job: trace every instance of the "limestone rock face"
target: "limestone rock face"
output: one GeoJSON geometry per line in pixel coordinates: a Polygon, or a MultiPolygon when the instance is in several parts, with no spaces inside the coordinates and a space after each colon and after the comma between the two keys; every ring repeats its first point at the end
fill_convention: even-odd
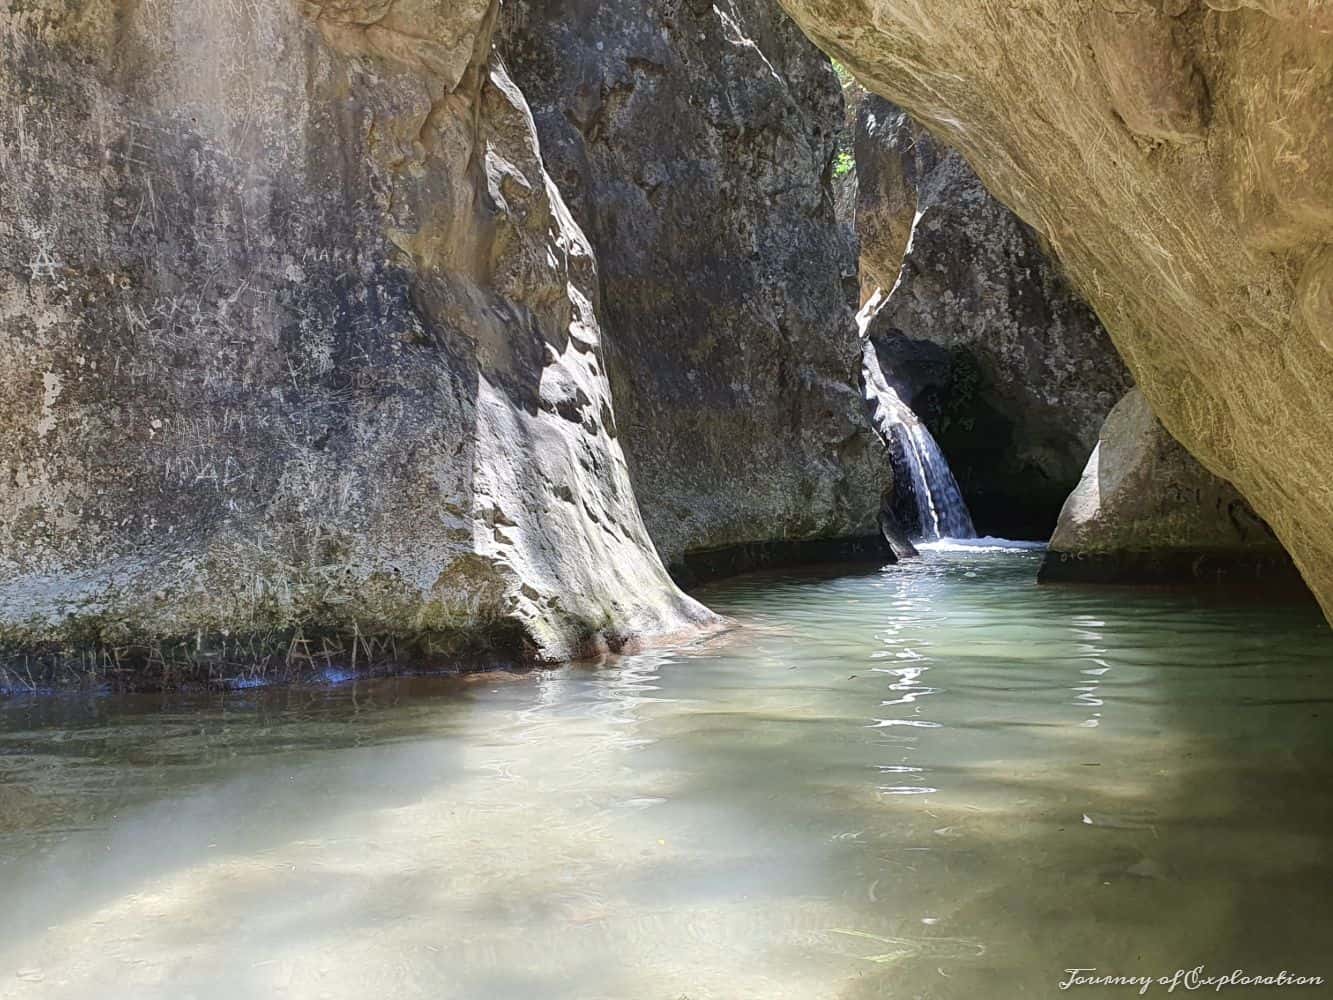
{"type": "Polygon", "coordinates": [[[609,363],[624,447],[647,526],[663,557],[680,572],[721,561],[731,568],[795,546],[817,555],[820,541],[876,537],[880,499],[891,477],[882,446],[872,431],[858,392],[859,344],[854,315],[856,260],[837,224],[831,190],[832,159],[843,106],[833,68],[775,5],[763,0],[728,0],[704,4],[665,0],[573,3],[562,0],[516,0],[506,5],[503,52],[532,104],[548,167],[597,251],[609,363]]]}
{"type": "Polygon", "coordinates": [[[1262,582],[1267,585],[1299,583],[1299,574],[1273,533],[1232,486],[1207,472],[1165,431],[1139,390],[1132,390],[1110,413],[1079,485],[1065,505],[1040,572],[1041,580],[1140,583],[1196,581],[1219,582],[1262,582]]]}
{"type": "Polygon", "coordinates": [[[891,292],[866,325],[887,379],[931,430],[946,455],[980,533],[1014,538],[1047,539],[1065,499],[1076,484],[1106,415],[1132,383],[1105,330],[1046,256],[1033,231],[990,195],[960,154],[943,146],[890,102],[871,95],[860,106],[856,141],[863,282],[891,292]]]}
{"type": "Polygon", "coordinates": [[[1042,234],[1107,328],[1136,381],[1166,428],[1212,472],[1233,483],[1276,532],[1329,612],[1333,608],[1333,320],[1330,303],[1333,227],[1333,4],[1318,0],[968,0],[935,5],[911,0],[781,0],[803,27],[872,89],[899,104],[964,153],[990,189],[1042,234]]]}
{"type": "Polygon", "coordinates": [[[0,618],[8,646],[83,644],[133,655],[185,636],[193,653],[246,662],[291,632],[308,652],[311,632],[409,637],[424,654],[479,639],[535,658],[558,658],[708,617],[669,581],[639,517],[615,423],[600,338],[592,251],[544,172],[528,106],[490,51],[498,5],[490,0],[339,0],[245,4],[35,0],[0,13],[0,162],[6,208],[0,224],[0,618]]]}

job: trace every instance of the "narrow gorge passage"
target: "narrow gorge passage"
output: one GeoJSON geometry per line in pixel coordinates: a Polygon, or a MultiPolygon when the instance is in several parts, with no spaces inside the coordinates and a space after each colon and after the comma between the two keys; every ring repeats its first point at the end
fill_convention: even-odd
{"type": "Polygon", "coordinates": [[[1326,674],[1333,666],[1333,641],[1316,610],[1219,603],[1179,593],[1035,587],[1038,552],[955,544],[895,567],[849,574],[762,574],[706,588],[699,596],[743,625],[733,636],[591,666],[469,682],[411,678],[208,697],[65,698],[0,704],[1,998],[300,998],[830,1000],[1055,996],[1068,966],[1160,975],[1199,965],[1312,974],[1326,971],[1333,780],[1326,674]]]}
{"type": "Polygon", "coordinates": [[[1333,0],[9,0],[0,24],[0,1000],[1012,1000],[1173,995],[1327,996],[1333,988],[1333,729],[1329,725],[1333,598],[1333,146],[1333,0]]]}

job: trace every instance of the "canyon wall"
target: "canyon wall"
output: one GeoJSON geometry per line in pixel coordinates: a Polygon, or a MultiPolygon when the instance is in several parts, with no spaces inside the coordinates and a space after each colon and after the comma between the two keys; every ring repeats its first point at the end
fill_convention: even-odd
{"type": "Polygon", "coordinates": [[[889,101],[869,95],[859,105],[855,145],[863,291],[883,290],[887,297],[867,318],[866,328],[886,378],[929,428],[948,458],[979,533],[1013,538],[1048,539],[1066,497],[1076,485],[1107,414],[1132,383],[1105,330],[1048,258],[1034,233],[988,193],[960,154],[942,145],[889,101]]]}
{"type": "Polygon", "coordinates": [[[517,80],[532,103],[546,162],[597,252],[610,373],[623,442],[645,521],[659,550],[675,571],[689,578],[776,558],[844,554],[850,548],[877,548],[877,515],[891,476],[884,449],[871,427],[858,391],[860,349],[855,320],[857,260],[835,216],[832,193],[833,155],[843,112],[839,85],[829,63],[770,0],[726,0],[710,5],[668,0],[623,0],[614,4],[560,0],[515,0],[505,6],[502,50],[517,80]]]}
{"type": "Polygon", "coordinates": [[[1275,531],[1328,611],[1333,610],[1333,423],[1327,388],[1333,381],[1333,7],[1321,0],[962,0],[947,5],[903,0],[781,0],[824,50],[843,61],[869,88],[899,104],[964,153],[988,187],[1038,231],[1106,326],[1138,385],[1169,432],[1212,472],[1233,484],[1275,531]]]}
{"type": "Polygon", "coordinates": [[[491,50],[498,5],[490,0],[365,0],[247,5],[33,0],[0,13],[0,165],[6,209],[0,222],[0,634],[6,651],[83,651],[79,664],[168,663],[179,656],[223,664],[366,657],[388,647],[423,658],[479,649],[527,659],[563,658],[710,619],[669,580],[640,518],[621,446],[600,332],[596,270],[589,245],[544,171],[530,111],[491,50]]]}
{"type": "Polygon", "coordinates": [[[1268,527],[1231,485],[1208,473],[1165,431],[1139,390],[1132,390],[1109,414],[1079,485],[1066,502],[1039,574],[1044,582],[1164,583],[1169,582],[1243,583],[1300,590],[1300,578],[1290,558],[1268,527]]]}

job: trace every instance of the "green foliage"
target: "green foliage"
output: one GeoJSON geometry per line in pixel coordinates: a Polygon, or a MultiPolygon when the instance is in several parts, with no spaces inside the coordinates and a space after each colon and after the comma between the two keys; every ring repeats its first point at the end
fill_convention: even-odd
{"type": "Polygon", "coordinates": [[[854,156],[849,152],[844,150],[838,152],[835,158],[834,165],[834,177],[837,179],[842,179],[851,173],[855,167],[855,163],[854,156]]]}
{"type": "Polygon", "coordinates": [[[841,63],[833,59],[832,64],[833,68],[843,89],[845,90],[855,83],[855,78],[847,68],[841,63]]]}

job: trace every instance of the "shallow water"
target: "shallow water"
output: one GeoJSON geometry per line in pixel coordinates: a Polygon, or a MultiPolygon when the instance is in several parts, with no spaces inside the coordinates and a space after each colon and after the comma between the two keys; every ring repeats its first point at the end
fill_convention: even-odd
{"type": "Polygon", "coordinates": [[[703,598],[744,625],[723,639],[593,667],[471,681],[412,679],[211,697],[61,697],[0,705],[0,998],[431,998],[435,1000],[696,1000],[1137,995],[1136,989],[1058,990],[1069,966],[1131,976],[1195,967],[1333,976],[1333,726],[1333,637],[1313,609],[1212,605],[1179,594],[1035,587],[1036,552],[945,550],[912,564],[839,576],[756,576],[709,589],[703,598]]]}

